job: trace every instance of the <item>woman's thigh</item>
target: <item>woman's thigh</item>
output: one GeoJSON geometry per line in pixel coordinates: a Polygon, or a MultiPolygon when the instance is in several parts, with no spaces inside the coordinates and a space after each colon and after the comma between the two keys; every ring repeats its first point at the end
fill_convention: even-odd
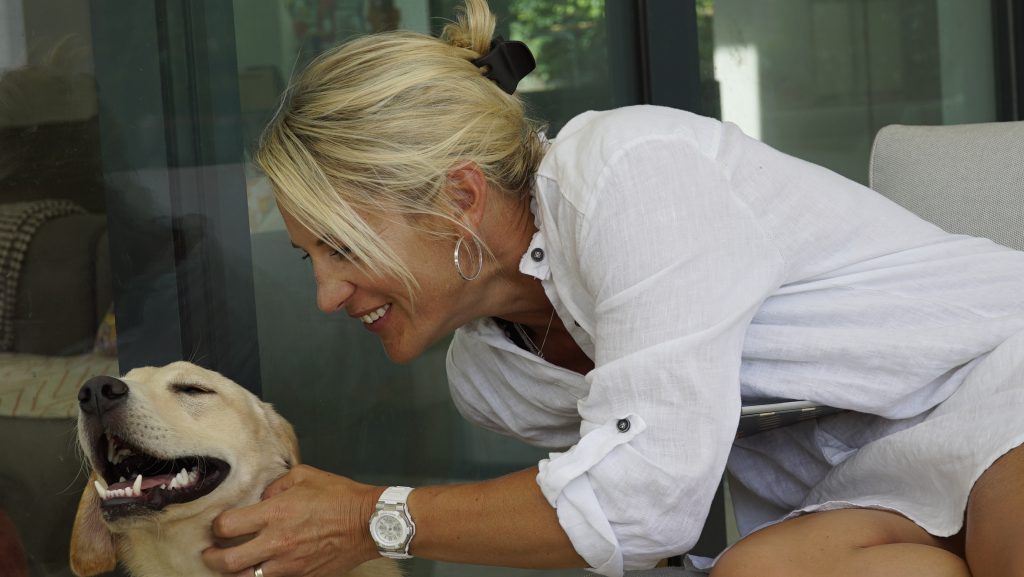
{"type": "Polygon", "coordinates": [[[1024,548],[1020,545],[1024,537],[1024,447],[1018,447],[1005,454],[984,472],[973,487],[968,504],[966,518],[966,557],[974,577],[1024,577],[1024,548]]]}
{"type": "Polygon", "coordinates": [[[866,577],[899,575],[903,577],[972,577],[962,557],[960,541],[956,538],[942,539],[934,537],[901,515],[884,511],[863,509],[845,509],[809,514],[782,522],[751,534],[729,549],[715,566],[711,577],[866,577]]]}

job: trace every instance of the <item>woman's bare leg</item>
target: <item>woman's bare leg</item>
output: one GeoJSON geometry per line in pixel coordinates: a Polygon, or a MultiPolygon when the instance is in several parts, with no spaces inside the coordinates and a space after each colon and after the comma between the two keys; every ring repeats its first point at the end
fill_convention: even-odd
{"type": "Polygon", "coordinates": [[[1024,492],[1024,448],[1018,447],[997,460],[979,479],[973,488],[968,505],[966,519],[966,559],[974,577],[1024,577],[1024,492]]]}
{"type": "Polygon", "coordinates": [[[958,539],[940,539],[930,535],[911,521],[895,513],[862,509],[845,509],[810,514],[780,523],[747,536],[726,553],[711,572],[711,577],[875,577],[972,577],[961,554],[958,539]]]}

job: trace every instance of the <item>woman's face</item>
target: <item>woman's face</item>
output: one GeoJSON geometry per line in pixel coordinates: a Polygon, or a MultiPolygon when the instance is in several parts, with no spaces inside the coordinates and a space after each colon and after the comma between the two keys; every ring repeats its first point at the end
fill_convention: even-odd
{"type": "Polygon", "coordinates": [[[410,362],[437,340],[448,334],[470,318],[457,306],[462,285],[451,261],[451,248],[445,248],[445,243],[429,239],[409,226],[394,222],[371,222],[383,241],[410,270],[419,283],[414,311],[407,288],[399,279],[379,276],[363,271],[344,254],[340,254],[313,234],[286,211],[281,210],[292,245],[306,253],[312,265],[317,292],[317,305],[325,314],[344,312],[379,337],[389,358],[398,363],[410,362]]]}

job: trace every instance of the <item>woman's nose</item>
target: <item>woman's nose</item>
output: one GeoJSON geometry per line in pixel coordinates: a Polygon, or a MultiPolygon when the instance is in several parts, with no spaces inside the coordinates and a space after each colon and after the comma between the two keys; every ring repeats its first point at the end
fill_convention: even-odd
{"type": "Polygon", "coordinates": [[[328,314],[335,312],[343,308],[349,297],[353,294],[355,287],[352,283],[344,280],[336,279],[317,279],[317,304],[321,311],[328,314]]]}

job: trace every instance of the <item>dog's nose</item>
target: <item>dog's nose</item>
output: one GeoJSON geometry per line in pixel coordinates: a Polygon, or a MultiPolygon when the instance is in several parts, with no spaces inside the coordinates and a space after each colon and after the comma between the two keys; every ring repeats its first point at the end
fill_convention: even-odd
{"type": "Polygon", "coordinates": [[[98,376],[90,379],[81,386],[78,396],[81,411],[88,414],[102,414],[109,411],[125,401],[128,395],[129,389],[126,383],[114,377],[106,376],[98,376]]]}

